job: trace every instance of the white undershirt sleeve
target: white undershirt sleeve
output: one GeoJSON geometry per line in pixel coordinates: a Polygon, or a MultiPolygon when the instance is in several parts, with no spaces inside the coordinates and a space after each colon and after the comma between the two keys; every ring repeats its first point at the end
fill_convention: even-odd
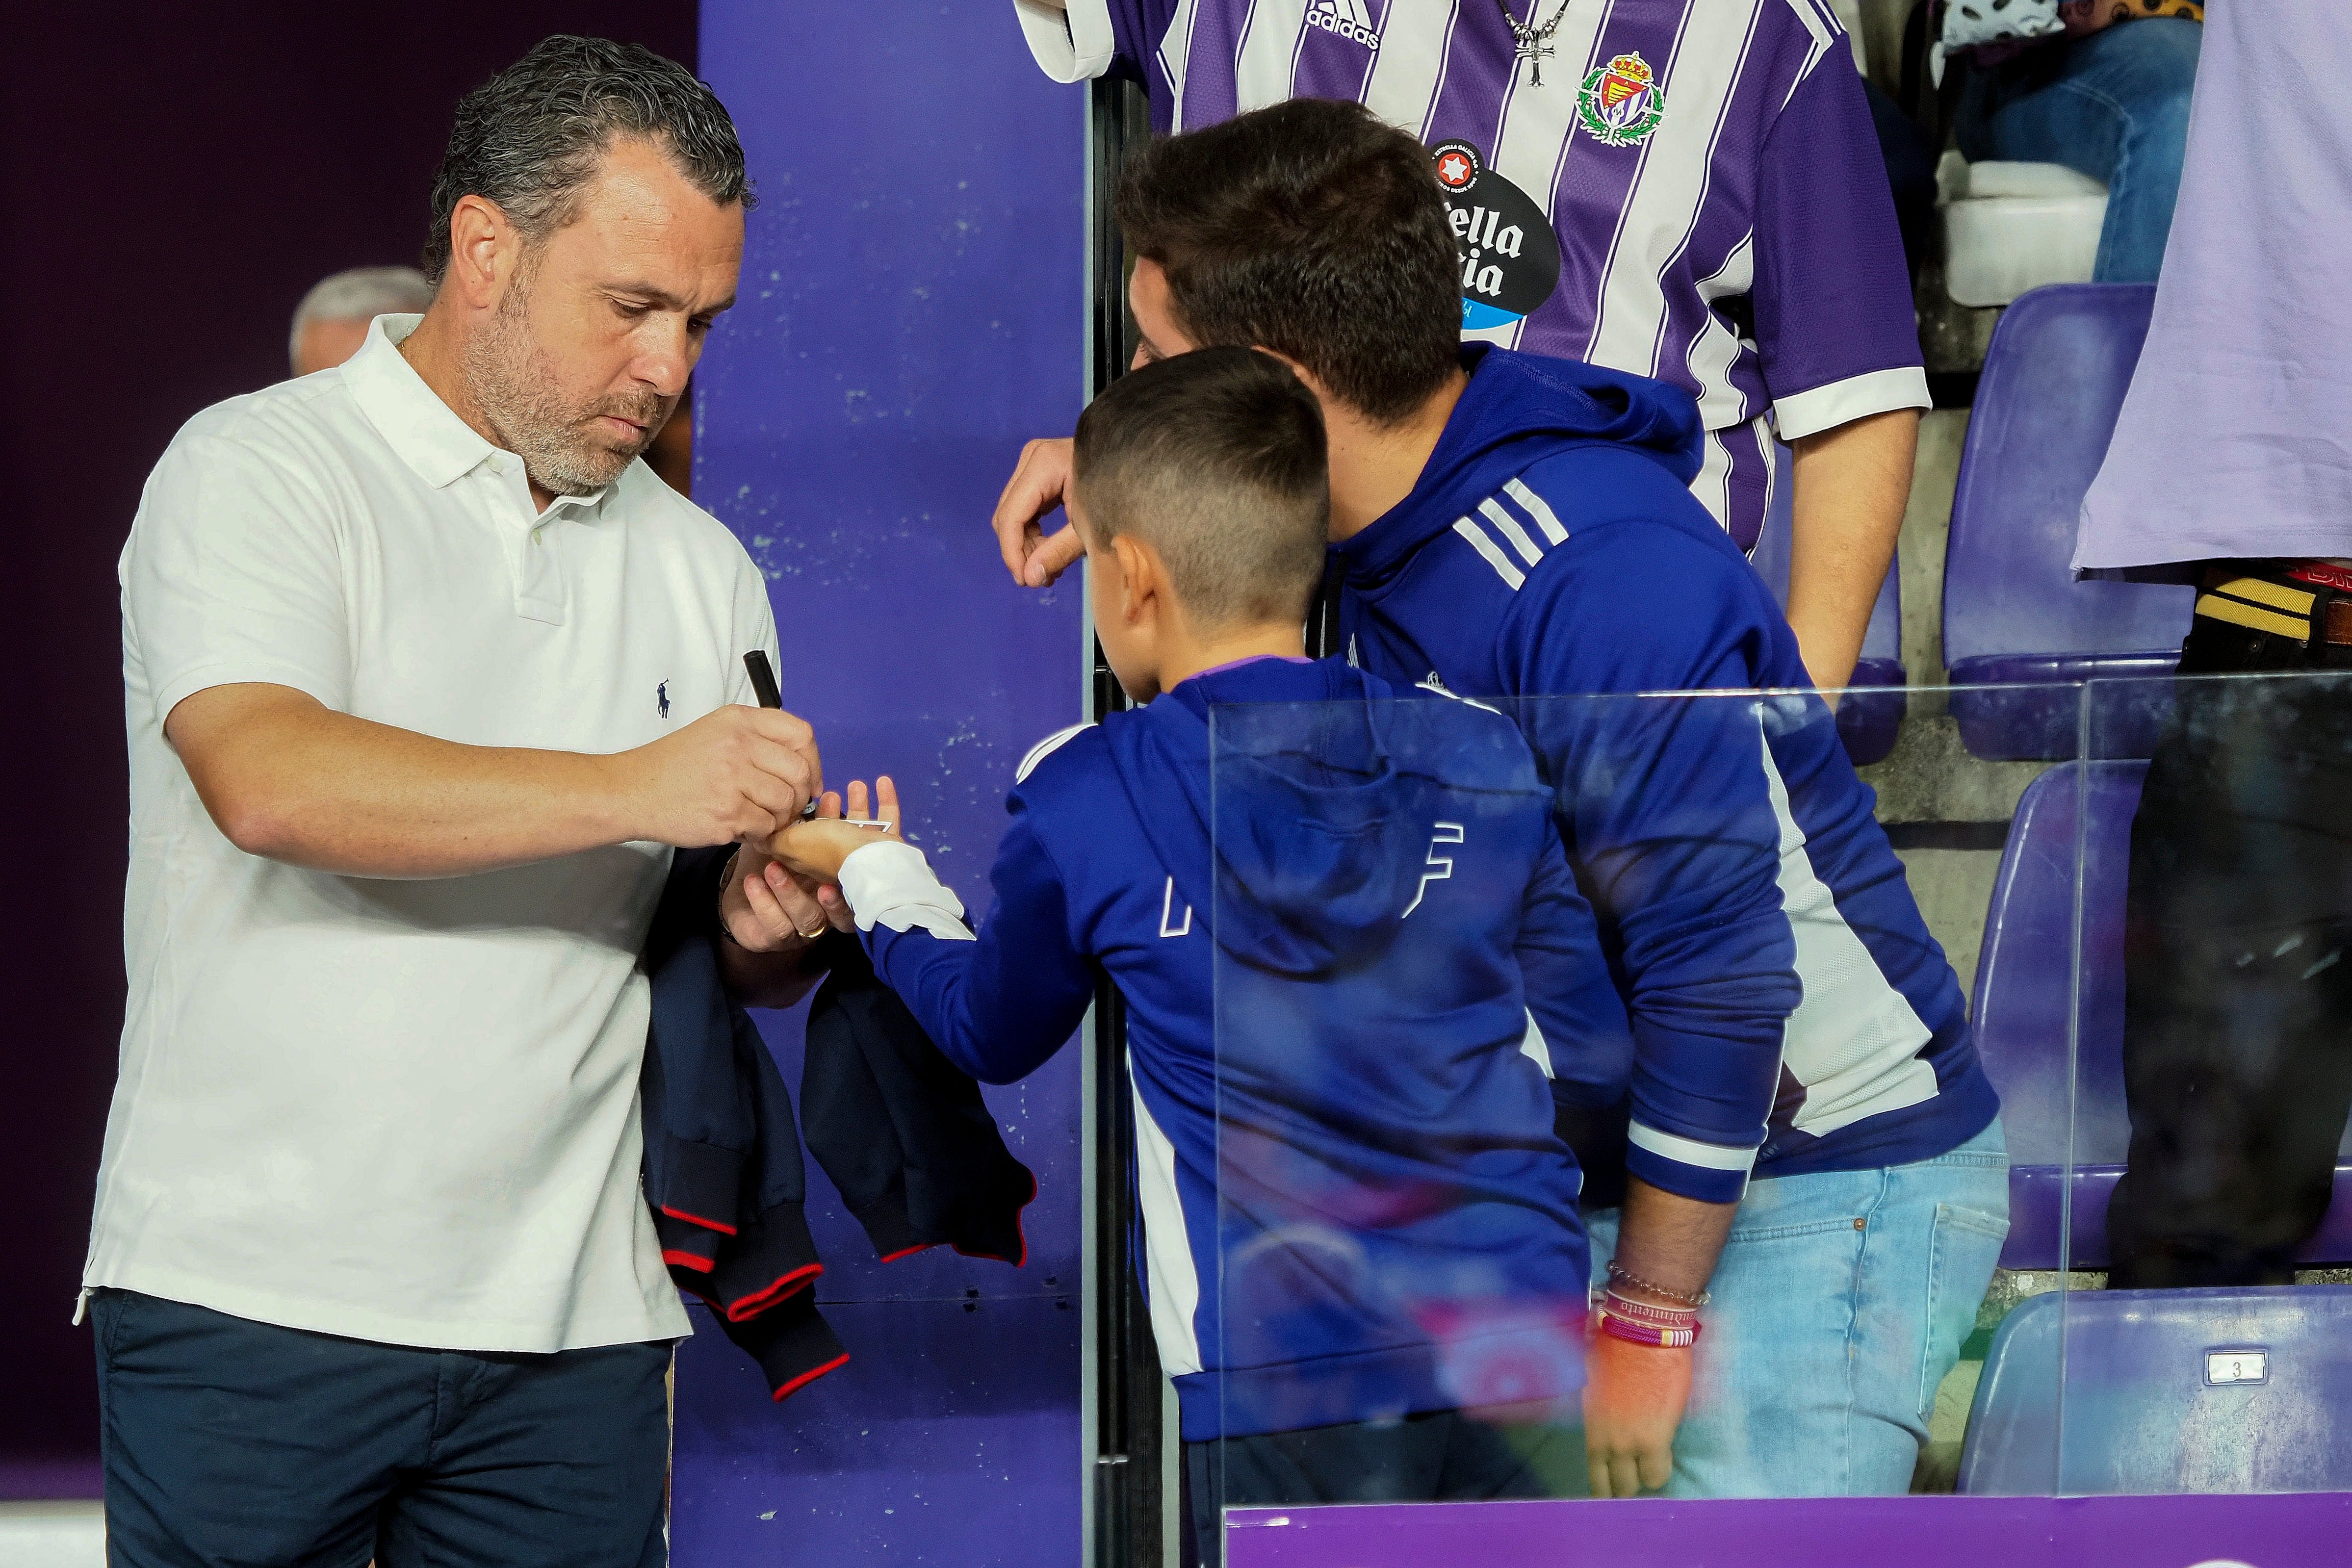
{"type": "Polygon", "coordinates": [[[955,894],[938,881],[919,850],[898,841],[885,839],[856,850],[843,861],[839,883],[859,929],[870,931],[877,923],[901,934],[919,925],[941,940],[975,940],[964,920],[965,909],[955,894]]]}
{"type": "Polygon", "coordinates": [[[1099,78],[1108,70],[1117,48],[1107,0],[1068,0],[1066,8],[1040,0],[1013,0],[1016,13],[1037,66],[1054,81],[1070,83],[1099,78]]]}

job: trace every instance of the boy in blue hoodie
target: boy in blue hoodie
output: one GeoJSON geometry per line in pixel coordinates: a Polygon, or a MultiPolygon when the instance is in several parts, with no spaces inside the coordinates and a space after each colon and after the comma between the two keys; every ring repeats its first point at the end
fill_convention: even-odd
{"type": "MultiPolygon", "coordinates": [[[[1630,1043],[1592,917],[1568,869],[1536,763],[1512,725],[1490,710],[1304,656],[1301,625],[1322,570],[1328,511],[1323,428],[1313,398],[1276,359],[1232,348],[1137,371],[1099,397],[1078,423],[1075,501],[1102,646],[1137,707],[1048,737],[1021,765],[992,880],[995,908],[974,936],[960,902],[897,834],[821,819],[780,833],[773,849],[794,871],[840,884],[874,964],[952,1061],[986,1082],[1031,1073],[1071,1038],[1106,971],[1127,999],[1149,1301],[1160,1357],[1178,1391],[1194,1519],[1207,1531],[1225,1504],[1543,1495],[1583,1470],[1575,1422],[1589,1264],[1577,1207],[1581,1175],[1555,1130],[1554,1093],[1604,1106],[1622,1092],[1630,1043]],[[1478,1413],[1508,1403],[1510,1423],[1478,1413]]],[[[878,819],[900,820],[889,779],[876,784],[878,819]]]]}
{"type": "MultiPolygon", "coordinates": [[[[2007,1229],[2006,1162],[1994,1095],[1978,1063],[1957,978],[1930,936],[1771,595],[1691,491],[1703,485],[1699,413],[1686,393],[1651,380],[1460,340],[1457,236],[1423,147],[1354,105],[1300,99],[1150,144],[1129,163],[1118,195],[1142,363],[1218,343],[1257,345],[1287,360],[1319,397],[1329,430],[1338,642],[1353,664],[1391,681],[1426,682],[1506,708],[1537,752],[1571,863],[1600,919],[1635,1040],[1622,1209],[1587,1210],[1597,1255],[1617,1286],[1661,1302],[1708,1303],[1707,1337],[1691,1350],[1595,1343],[1587,1409],[1596,1492],[1667,1488],[1678,1496],[1899,1493],[1907,1490],[1938,1384],[1969,1331],[2007,1229]]],[[[1067,475],[1066,450],[1033,442],[997,515],[1015,577],[1067,475]]]]}

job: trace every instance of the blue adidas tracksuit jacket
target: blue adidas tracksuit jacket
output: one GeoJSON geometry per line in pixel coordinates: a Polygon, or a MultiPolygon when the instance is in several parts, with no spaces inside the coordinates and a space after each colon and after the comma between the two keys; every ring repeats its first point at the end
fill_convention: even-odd
{"type": "Polygon", "coordinates": [[[1552,823],[1550,793],[1513,725],[1475,706],[1389,685],[1339,664],[1265,659],[1193,677],[1150,705],[1048,739],[1024,762],[992,879],[996,906],[974,940],[914,849],[880,843],[853,854],[841,876],[874,962],[949,1057],[983,1081],[1004,1082],[1033,1071],[1068,1040],[1106,971],[1127,1000],[1149,1294],[1161,1359],[1177,1387],[1188,1441],[1562,1394],[1578,1385],[1587,1264],[1574,1158],[1554,1134],[1553,1091],[1585,1104],[1622,1096],[1632,1047],[1591,911],[1578,892],[1552,823]]]}
{"type": "Polygon", "coordinates": [[[1978,1062],[1956,977],[1926,928],[1885,835],[1770,592],[1687,488],[1700,464],[1700,426],[1690,397],[1660,382],[1570,361],[1467,347],[1469,383],[1412,493],[1335,551],[1342,580],[1339,630],[1351,662],[1392,682],[1431,681],[1511,713],[1557,793],[1559,826],[1580,882],[1599,916],[1635,1040],[1628,1170],[1664,1189],[1711,1202],[1738,1197],[1748,1176],[1874,1168],[1946,1154],[1990,1124],[1998,1102],[1978,1062]],[[1703,690],[1749,694],[1664,702],[1629,695],[1703,690]]]}

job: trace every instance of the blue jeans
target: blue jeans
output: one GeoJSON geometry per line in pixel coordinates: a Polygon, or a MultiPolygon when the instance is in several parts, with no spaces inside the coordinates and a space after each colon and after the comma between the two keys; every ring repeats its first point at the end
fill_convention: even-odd
{"type": "MultiPolygon", "coordinates": [[[[2008,1161],[1999,1120],[1971,1140],[1939,1158],[1890,1168],[1758,1179],[1749,1185],[1710,1287],[1714,1296],[1696,1347],[1692,1405],[1675,1439],[1675,1469],[1664,1495],[1682,1498],[1900,1495],[1908,1490],[1938,1386],[1971,1331],[2009,1228],[2008,1161]]],[[[1597,1285],[1616,1246],[1619,1211],[1588,1214],[1597,1285]]]]}
{"type": "Polygon", "coordinates": [[[2178,17],[2129,20],[2080,38],[2041,44],[1990,69],[1972,69],[1956,106],[1954,129],[1960,152],[1970,161],[1997,160],[2061,163],[2106,183],[2110,193],[2094,273],[2097,281],[2146,282],[2157,279],[2179,184],[2192,89],[2202,39],[2202,24],[2178,17]]]}
{"type": "Polygon", "coordinates": [[[659,1568],[667,1560],[662,1501],[667,1453],[667,1343],[632,1343],[543,1354],[446,1352],[382,1344],[269,1325],[136,1292],[101,1289],[90,1297],[98,1354],[109,1563],[115,1568],[659,1568]]]}

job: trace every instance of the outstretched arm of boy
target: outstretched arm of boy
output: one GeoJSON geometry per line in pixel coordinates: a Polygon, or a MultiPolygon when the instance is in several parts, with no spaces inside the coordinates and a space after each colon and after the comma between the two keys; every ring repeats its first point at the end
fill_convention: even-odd
{"type": "Polygon", "coordinates": [[[1008,1083],[1036,1069],[1071,1038],[1094,995],[1096,969],[1074,943],[1059,874],[1016,790],[1013,819],[991,873],[995,908],[975,936],[961,900],[937,880],[921,853],[901,838],[902,806],[894,783],[887,777],[876,780],[873,825],[856,825],[866,815],[867,793],[862,783],[849,786],[847,819],[814,818],[777,833],[771,851],[795,873],[818,881],[840,880],[861,939],[881,979],[900,996],[946,1057],[983,1082],[1008,1083]]]}

